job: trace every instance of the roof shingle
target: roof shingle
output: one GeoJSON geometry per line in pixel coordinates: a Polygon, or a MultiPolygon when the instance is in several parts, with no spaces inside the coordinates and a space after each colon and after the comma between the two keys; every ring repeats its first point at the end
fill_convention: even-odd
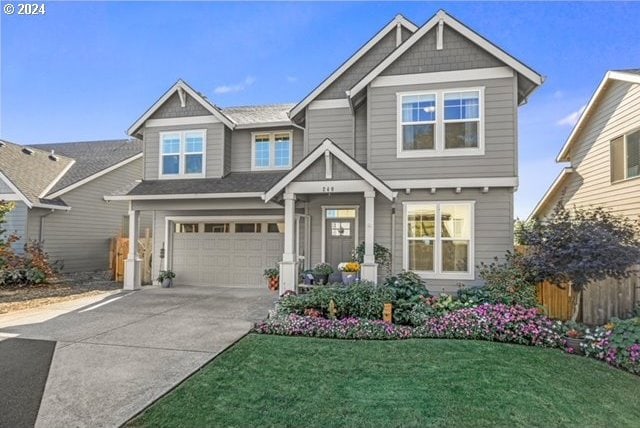
{"type": "Polygon", "coordinates": [[[270,105],[248,106],[241,106],[222,108],[221,111],[235,122],[240,125],[263,124],[271,122],[289,122],[288,111],[296,104],[274,104],[270,105]]]}

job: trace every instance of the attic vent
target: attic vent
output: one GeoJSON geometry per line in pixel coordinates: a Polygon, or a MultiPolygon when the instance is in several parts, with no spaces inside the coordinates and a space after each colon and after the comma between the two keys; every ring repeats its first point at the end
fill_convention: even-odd
{"type": "Polygon", "coordinates": [[[54,154],[54,150],[51,150],[50,154],[49,154],[48,158],[53,161],[58,161],[59,157],[54,154]]]}
{"type": "Polygon", "coordinates": [[[35,152],[31,149],[26,147],[22,149],[23,154],[31,155],[35,152]]]}

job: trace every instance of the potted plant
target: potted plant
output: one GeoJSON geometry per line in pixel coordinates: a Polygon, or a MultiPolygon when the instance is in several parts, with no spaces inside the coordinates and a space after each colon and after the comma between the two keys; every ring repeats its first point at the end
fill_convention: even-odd
{"type": "Polygon", "coordinates": [[[313,271],[314,277],[316,281],[316,284],[321,285],[326,285],[328,282],[329,275],[331,275],[334,271],[331,265],[323,262],[324,263],[319,263],[315,265],[313,271]]]}
{"type": "Polygon", "coordinates": [[[342,273],[342,282],[346,285],[351,285],[356,282],[361,268],[360,263],[353,261],[351,262],[342,263],[339,265],[339,269],[342,273]]]}
{"type": "Polygon", "coordinates": [[[566,327],[563,338],[566,351],[572,353],[580,355],[584,355],[584,350],[582,346],[585,339],[585,330],[581,326],[573,322],[569,322],[565,324],[565,328],[566,327]]]}
{"type": "Polygon", "coordinates": [[[302,276],[302,280],[304,285],[314,285],[315,278],[314,275],[314,271],[312,270],[304,270],[301,275],[302,276]]]}
{"type": "Polygon", "coordinates": [[[173,286],[173,280],[176,276],[174,272],[170,270],[161,270],[158,275],[157,280],[161,285],[162,288],[169,288],[173,286]]]}
{"type": "Polygon", "coordinates": [[[263,275],[267,280],[267,285],[270,291],[277,291],[279,287],[279,269],[276,267],[270,268],[265,269],[263,275]]]}

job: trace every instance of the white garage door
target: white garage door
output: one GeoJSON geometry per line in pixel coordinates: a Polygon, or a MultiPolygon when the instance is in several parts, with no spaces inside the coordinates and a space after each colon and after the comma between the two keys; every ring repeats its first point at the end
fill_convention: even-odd
{"type": "Polygon", "coordinates": [[[282,257],[284,243],[281,224],[277,223],[175,223],[173,237],[173,270],[176,274],[175,284],[190,285],[251,287],[265,287],[266,283],[262,275],[265,268],[275,266],[282,257]]]}

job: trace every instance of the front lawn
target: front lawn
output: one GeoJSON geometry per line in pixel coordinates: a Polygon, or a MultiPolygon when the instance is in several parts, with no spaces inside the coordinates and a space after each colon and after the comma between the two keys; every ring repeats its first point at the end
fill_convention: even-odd
{"type": "Polygon", "coordinates": [[[414,339],[402,341],[356,341],[256,335],[251,334],[128,425],[153,427],[204,426],[431,426],[637,426],[640,415],[640,378],[587,358],[569,355],[558,350],[479,341],[414,339]]]}

